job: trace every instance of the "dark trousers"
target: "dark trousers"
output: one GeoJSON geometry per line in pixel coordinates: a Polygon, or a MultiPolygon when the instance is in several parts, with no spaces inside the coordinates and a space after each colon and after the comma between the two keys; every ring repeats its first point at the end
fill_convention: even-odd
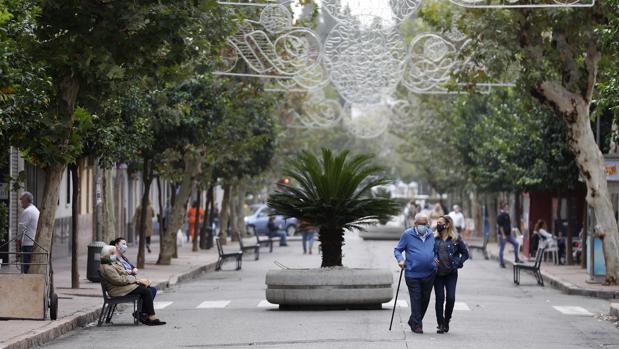
{"type": "Polygon", "coordinates": [[[458,275],[457,269],[449,274],[441,276],[437,275],[434,282],[435,298],[435,307],[437,322],[439,325],[449,321],[451,319],[454,307],[455,301],[456,287],[458,275]],[[444,314],[443,311],[444,302],[445,303],[444,314]]]}
{"type": "Polygon", "coordinates": [[[270,238],[279,237],[280,239],[280,246],[287,246],[287,236],[286,232],[281,230],[276,230],[278,231],[270,231],[268,235],[270,238]]]}
{"type": "Polygon", "coordinates": [[[142,313],[149,315],[155,315],[154,307],[153,302],[153,295],[149,288],[142,285],[139,285],[136,289],[129,293],[133,295],[139,295],[142,300],[142,313]]]}
{"type": "Polygon", "coordinates": [[[32,254],[33,250],[33,246],[23,246],[21,247],[22,257],[22,262],[21,269],[24,274],[28,273],[31,261],[32,254]]]}
{"type": "Polygon", "coordinates": [[[151,293],[153,301],[154,301],[155,298],[157,293],[157,289],[155,287],[149,286],[148,287],[148,288],[151,293]]]}
{"type": "Polygon", "coordinates": [[[435,277],[435,272],[431,275],[424,278],[411,278],[407,277],[405,278],[410,297],[411,309],[411,314],[408,323],[411,328],[422,327],[422,322],[429,304],[435,277]]]}

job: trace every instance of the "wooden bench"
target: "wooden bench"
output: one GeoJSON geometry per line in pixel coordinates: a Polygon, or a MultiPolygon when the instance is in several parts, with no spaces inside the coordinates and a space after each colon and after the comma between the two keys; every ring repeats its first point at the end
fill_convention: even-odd
{"type": "Polygon", "coordinates": [[[269,248],[269,252],[272,253],[273,251],[273,241],[276,239],[265,236],[262,240],[256,231],[255,235],[257,243],[260,246],[268,246],[269,248]]]}
{"type": "Polygon", "coordinates": [[[134,311],[133,314],[137,314],[138,316],[134,316],[134,324],[139,325],[139,314],[141,313],[142,305],[142,298],[138,295],[129,295],[118,297],[110,297],[105,288],[105,282],[102,276],[100,271],[98,271],[99,276],[101,280],[101,286],[103,297],[104,303],[101,310],[99,317],[97,326],[100,327],[105,320],[105,323],[110,323],[111,320],[118,304],[133,303],[133,307],[134,311]]]}
{"type": "Polygon", "coordinates": [[[240,270],[242,265],[242,261],[243,251],[224,252],[219,237],[216,237],[215,239],[219,256],[215,269],[217,271],[221,270],[224,260],[233,258],[237,260],[237,265],[236,270],[240,270]]]}
{"type": "Polygon", "coordinates": [[[255,260],[259,260],[260,244],[256,243],[256,244],[245,245],[243,241],[243,237],[239,237],[239,242],[241,250],[244,254],[247,251],[254,251],[255,259],[255,260]]]}
{"type": "Polygon", "coordinates": [[[532,271],[537,281],[538,285],[544,286],[544,282],[540,270],[545,248],[537,250],[534,264],[514,263],[513,268],[513,272],[514,282],[516,285],[520,285],[520,270],[527,270],[532,271]]]}

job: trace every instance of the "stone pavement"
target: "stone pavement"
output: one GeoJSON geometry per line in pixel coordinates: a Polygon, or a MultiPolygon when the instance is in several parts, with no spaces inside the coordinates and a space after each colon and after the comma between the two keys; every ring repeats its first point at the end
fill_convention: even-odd
{"type": "MultiPolygon", "coordinates": [[[[29,348],[43,344],[76,328],[85,326],[98,318],[99,312],[102,305],[102,298],[100,284],[91,282],[86,279],[86,255],[79,257],[80,273],[80,289],[71,289],[70,257],[53,260],[54,277],[56,292],[59,296],[59,312],[57,321],[45,320],[10,320],[0,321],[0,348],[29,348]]],[[[183,247],[179,247],[179,259],[173,259],[172,265],[166,266],[156,265],[159,250],[158,239],[154,236],[151,254],[146,253],[146,267],[139,272],[140,276],[150,279],[157,288],[161,290],[174,285],[183,280],[194,278],[202,273],[213,269],[217,258],[216,249],[204,250],[192,252],[190,243],[185,243],[183,247]]],[[[134,264],[137,259],[137,247],[130,247],[128,255],[134,264]]]]}
{"type": "MultiPolygon", "coordinates": [[[[587,282],[586,271],[577,265],[570,266],[553,264],[550,259],[546,261],[543,261],[540,269],[545,283],[568,294],[572,294],[607,299],[619,299],[619,285],[607,286],[587,282]]],[[[497,243],[488,243],[487,249],[490,258],[498,261],[498,252],[499,248],[497,243]]],[[[513,249],[508,243],[504,254],[506,263],[510,269],[514,258],[513,249]]],[[[481,242],[473,239],[470,243],[481,246],[481,242]]],[[[473,251],[476,258],[483,258],[481,253],[473,251]]],[[[533,263],[532,258],[529,262],[533,263]]]]}

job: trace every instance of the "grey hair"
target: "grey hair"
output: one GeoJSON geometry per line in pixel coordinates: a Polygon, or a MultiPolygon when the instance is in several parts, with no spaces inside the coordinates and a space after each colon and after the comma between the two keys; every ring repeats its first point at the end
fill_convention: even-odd
{"type": "Polygon", "coordinates": [[[33,199],[33,194],[27,191],[25,191],[21,194],[20,199],[25,197],[28,202],[29,203],[33,203],[34,197],[33,199]]]}
{"type": "Polygon", "coordinates": [[[106,245],[101,248],[101,258],[106,257],[108,257],[115,251],[116,247],[114,246],[108,245],[106,245]]]}
{"type": "Polygon", "coordinates": [[[424,220],[429,221],[429,217],[426,214],[422,213],[417,213],[415,216],[415,222],[419,221],[420,220],[424,220]]]}

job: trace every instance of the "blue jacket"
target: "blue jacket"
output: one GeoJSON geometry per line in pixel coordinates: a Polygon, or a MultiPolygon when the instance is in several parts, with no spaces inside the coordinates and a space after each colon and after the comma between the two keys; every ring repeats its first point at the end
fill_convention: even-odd
{"type": "MultiPolygon", "coordinates": [[[[450,238],[446,239],[448,255],[449,255],[450,264],[454,269],[458,269],[463,267],[463,263],[469,258],[469,254],[468,249],[466,245],[459,235],[455,242],[450,238]]],[[[439,255],[438,250],[438,245],[439,241],[436,237],[435,242],[434,252],[437,257],[437,259],[439,255]]]]}
{"type": "Polygon", "coordinates": [[[428,233],[425,242],[417,233],[416,228],[413,227],[405,231],[401,236],[399,243],[394,249],[394,255],[398,262],[405,260],[401,252],[405,252],[406,257],[405,268],[405,276],[411,278],[425,278],[436,272],[437,268],[435,261],[436,256],[435,251],[435,239],[432,233],[428,233]]]}

